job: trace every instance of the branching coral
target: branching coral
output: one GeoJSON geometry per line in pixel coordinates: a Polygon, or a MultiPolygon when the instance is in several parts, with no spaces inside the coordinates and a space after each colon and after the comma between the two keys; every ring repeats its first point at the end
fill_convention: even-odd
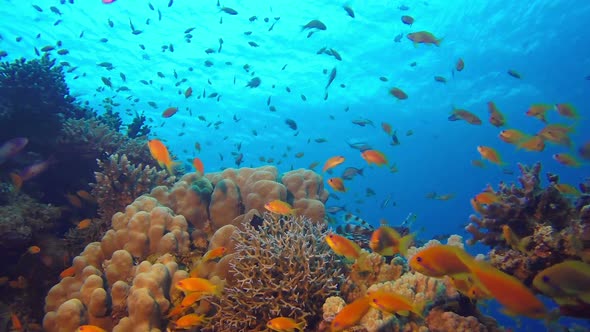
{"type": "Polygon", "coordinates": [[[275,221],[266,214],[263,223],[258,229],[244,223],[241,230],[234,232],[235,249],[229,271],[233,283],[227,286],[217,305],[219,308],[212,321],[211,331],[266,331],[265,323],[269,320],[278,316],[290,317],[296,320],[306,319],[307,323],[307,330],[312,330],[321,319],[321,309],[324,299],[338,293],[337,289],[341,279],[340,263],[323,239],[326,234],[325,226],[302,217],[284,218],[275,221]]]}
{"type": "Polygon", "coordinates": [[[468,243],[473,244],[477,242],[485,244],[493,248],[490,254],[490,260],[497,267],[508,273],[516,276],[528,284],[538,271],[567,259],[579,259],[590,246],[582,239],[589,238],[583,221],[584,209],[588,203],[584,197],[577,198],[575,202],[557,189],[559,178],[552,174],[548,174],[549,186],[542,188],[540,178],[541,164],[537,163],[533,167],[519,166],[521,173],[519,180],[520,186],[501,183],[495,194],[501,201],[480,209],[481,216],[472,215],[466,230],[474,236],[468,243]]]}
{"type": "Polygon", "coordinates": [[[98,160],[99,167],[99,171],[95,172],[96,183],[92,185],[92,195],[97,198],[97,202],[99,207],[99,213],[102,219],[108,222],[115,212],[122,210],[136,198],[144,194],[149,193],[152,188],[162,185],[171,185],[175,178],[169,175],[163,170],[159,171],[153,167],[133,164],[128,160],[126,155],[120,156],[116,154],[111,156],[105,161],[98,160]]]}

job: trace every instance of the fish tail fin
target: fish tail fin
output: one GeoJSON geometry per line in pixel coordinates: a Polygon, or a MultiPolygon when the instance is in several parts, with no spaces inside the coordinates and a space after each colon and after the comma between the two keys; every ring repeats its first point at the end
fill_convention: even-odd
{"type": "Polygon", "coordinates": [[[423,300],[418,302],[413,306],[412,312],[421,318],[423,318],[423,315],[425,307],[427,306],[429,302],[427,300],[423,300]]]}
{"type": "Polygon", "coordinates": [[[17,192],[22,188],[23,180],[19,175],[15,173],[11,173],[10,176],[11,179],[14,186],[14,191],[17,192]]]}
{"type": "Polygon", "coordinates": [[[437,39],[435,42],[435,44],[438,48],[440,45],[440,43],[444,40],[444,36],[443,38],[437,39]]]}
{"type": "Polygon", "coordinates": [[[413,242],[415,235],[414,233],[405,236],[400,239],[399,247],[399,251],[401,255],[405,257],[407,256],[407,252],[409,248],[413,242]]]}
{"type": "Polygon", "coordinates": [[[170,175],[174,175],[174,169],[178,166],[182,164],[178,162],[171,162],[169,163],[164,164],[167,170],[170,175]]]}
{"type": "Polygon", "coordinates": [[[306,331],[304,329],[306,325],[306,321],[303,319],[301,322],[297,323],[296,327],[294,328],[297,330],[301,332],[302,332],[306,331]]]}

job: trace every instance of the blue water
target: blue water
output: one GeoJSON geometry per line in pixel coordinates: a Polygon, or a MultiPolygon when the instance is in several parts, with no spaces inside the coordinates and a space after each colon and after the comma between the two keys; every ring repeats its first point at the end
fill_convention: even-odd
{"type": "MultiPolygon", "coordinates": [[[[381,217],[396,225],[411,212],[419,216],[413,227],[426,239],[441,233],[458,233],[470,238],[463,230],[472,210],[468,200],[490,183],[496,188],[499,181],[513,182],[519,174],[515,163],[543,162],[543,172],[558,173],[564,183],[579,184],[588,174],[588,165],[575,169],[558,164],[550,156],[565,149],[549,144],[543,153],[519,151],[498,139],[499,129],[487,123],[487,101],[494,101],[507,118],[507,127],[535,133],[544,126],[539,120],[524,115],[531,103],[574,103],[582,116],[572,137],[576,147],[589,140],[590,102],[590,39],[587,22],[590,18],[590,3],[575,1],[350,1],[357,17],[351,19],[336,1],[224,1],[222,5],[238,10],[236,16],[220,12],[215,0],[199,1],[151,1],[154,11],[143,1],[119,0],[109,5],[93,0],[62,4],[57,1],[34,1],[44,12],[35,11],[30,2],[2,0],[0,8],[0,48],[9,54],[3,61],[36,57],[35,49],[61,41],[70,54],[54,56],[79,68],[66,76],[72,94],[102,114],[104,98],[113,98],[126,124],[131,122],[135,111],[146,114],[152,126],[150,137],[164,140],[178,160],[186,162],[197,156],[203,160],[207,172],[235,166],[231,153],[240,144],[245,166],[261,166],[260,157],[273,158],[281,172],[319,162],[318,171],[329,156],[344,155],[347,161],[333,172],[336,177],[346,166],[365,167],[365,174],[346,183],[349,192],[338,194],[340,201],[331,199],[327,205],[340,205],[376,225],[381,217]],[[349,140],[361,140],[384,152],[400,171],[392,174],[387,168],[367,167],[359,152],[347,146],[349,140]],[[480,158],[475,146],[485,145],[497,148],[514,175],[503,174],[503,168],[489,164],[483,169],[473,167],[469,161],[480,158]],[[485,120],[480,127],[446,120],[453,106],[470,110],[485,120]],[[414,47],[405,34],[426,29],[444,40],[439,47],[424,45],[414,47]],[[314,18],[326,23],[327,30],[314,33],[309,39],[301,27],[314,18]],[[384,120],[396,128],[401,145],[389,146],[390,139],[379,127],[384,120]],[[447,201],[430,200],[424,196],[433,191],[439,194],[453,193],[456,197],[447,201]],[[387,93],[395,85],[410,96],[400,102],[387,93]],[[169,106],[179,107],[179,112],[169,119],[161,118],[161,112],[169,106]],[[338,71],[324,101],[324,88],[333,67],[338,71]],[[343,61],[316,51],[323,47],[336,49],[343,61]],[[351,123],[355,119],[371,119],[376,126],[361,127],[351,123]],[[458,57],[465,61],[465,70],[451,74],[458,57]],[[254,75],[263,81],[258,88],[244,87],[254,75]],[[390,194],[396,205],[380,209],[380,203],[390,194]],[[400,21],[401,14],[416,18],[411,28],[400,21]],[[214,98],[195,99],[204,92],[221,94],[219,102],[214,98]],[[295,120],[299,129],[293,132],[283,121],[288,118],[295,120]],[[221,53],[206,54],[207,47],[217,51],[220,37],[223,41],[221,53]],[[193,27],[191,43],[186,43],[184,30],[193,27]],[[435,74],[448,78],[446,85],[433,81],[435,74]],[[110,71],[96,64],[109,61],[116,67],[110,71]],[[506,73],[511,68],[523,76],[517,80],[506,73]],[[114,89],[105,87],[100,77],[111,79],[114,89]],[[365,198],[366,188],[372,188],[377,195],[365,198]],[[187,99],[183,93],[190,86],[194,95],[187,99]],[[203,145],[200,154],[194,149],[195,141],[203,145]],[[268,111],[268,96],[277,112],[268,111]],[[129,22],[142,33],[133,35],[129,22]],[[50,11],[50,5],[59,9],[61,16],[50,11]],[[326,138],[327,143],[314,143],[315,138],[326,138]],[[207,124],[222,120],[217,129],[207,124]],[[395,35],[404,34],[400,42],[394,42],[395,35]],[[214,62],[210,68],[203,65],[206,60],[214,62]],[[305,152],[303,157],[295,159],[296,152],[305,152]],[[148,105],[149,100],[157,103],[157,109],[148,105]],[[115,91],[125,85],[130,91],[115,91]],[[123,82],[119,74],[124,73],[128,82],[123,82]],[[256,15],[258,19],[250,23],[249,17],[256,15]],[[249,73],[242,68],[247,63],[250,67],[249,73]],[[267,31],[279,16],[272,31],[267,31]],[[153,81],[145,86],[140,80],[153,81]],[[251,40],[260,47],[249,46],[251,40]]],[[[552,112],[550,122],[571,123],[552,112]]],[[[495,314],[503,323],[512,324],[504,315],[495,314]]],[[[522,329],[537,327],[527,320],[522,329]]]]}

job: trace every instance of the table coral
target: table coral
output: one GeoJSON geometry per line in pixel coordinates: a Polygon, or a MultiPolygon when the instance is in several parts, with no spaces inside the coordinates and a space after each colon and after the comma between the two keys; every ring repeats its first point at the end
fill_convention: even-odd
{"type": "Polygon", "coordinates": [[[304,217],[292,217],[274,221],[267,213],[262,225],[258,230],[246,223],[233,233],[236,247],[230,266],[233,282],[227,286],[217,305],[218,309],[208,330],[213,331],[266,331],[266,321],[279,316],[290,317],[297,321],[305,319],[307,323],[306,330],[311,330],[321,321],[321,307],[324,299],[337,293],[341,270],[336,257],[323,239],[326,234],[325,226],[314,222],[304,217]]]}

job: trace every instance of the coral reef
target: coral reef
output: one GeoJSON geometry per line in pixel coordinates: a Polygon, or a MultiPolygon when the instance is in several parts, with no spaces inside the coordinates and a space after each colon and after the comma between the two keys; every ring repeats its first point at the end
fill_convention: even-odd
{"type": "Polygon", "coordinates": [[[323,239],[326,233],[325,226],[301,217],[282,218],[276,221],[266,214],[262,225],[257,229],[246,223],[233,234],[236,247],[229,264],[230,283],[226,287],[223,295],[216,304],[220,308],[212,320],[212,324],[208,329],[212,331],[266,331],[266,321],[279,316],[290,317],[298,321],[305,319],[307,323],[306,330],[312,330],[321,319],[321,307],[324,299],[338,293],[337,289],[341,278],[341,267],[332,251],[323,239]]]}
{"type": "Polygon", "coordinates": [[[584,212],[590,202],[583,196],[573,198],[561,193],[556,186],[560,179],[554,174],[547,174],[549,185],[542,189],[540,177],[541,164],[538,163],[531,167],[519,165],[521,173],[519,180],[520,186],[500,183],[498,190],[494,192],[490,186],[485,191],[492,192],[499,198],[499,202],[479,207],[480,216],[470,215],[470,224],[465,228],[474,237],[467,242],[470,244],[481,243],[493,248],[489,254],[492,264],[503,271],[515,276],[529,285],[536,273],[550,266],[568,259],[582,259],[590,247],[590,224],[583,219],[584,212]],[[510,231],[512,239],[507,239],[506,231],[510,231]],[[503,230],[504,225],[510,227],[503,230]]]}
{"type": "MultiPolygon", "coordinates": [[[[406,260],[400,257],[395,257],[389,262],[383,257],[375,253],[363,255],[352,264],[346,274],[346,279],[341,288],[341,297],[334,296],[326,299],[323,308],[323,320],[319,326],[327,328],[336,315],[348,303],[371,292],[380,291],[397,294],[407,299],[415,305],[421,303],[426,304],[425,319],[414,315],[406,316],[386,314],[374,308],[369,309],[367,313],[351,331],[449,331],[453,328],[463,331],[500,331],[494,319],[481,315],[474,303],[459,293],[447,277],[441,279],[429,277],[413,271],[408,270],[406,260]]],[[[427,246],[440,245],[438,240],[430,240],[423,248],[412,247],[407,251],[410,257],[427,246]]],[[[447,244],[463,247],[462,238],[456,234],[448,238],[447,244]]]]}
{"type": "Polygon", "coordinates": [[[162,326],[162,317],[170,306],[170,292],[175,282],[187,277],[187,272],[178,269],[178,265],[172,256],[165,254],[186,255],[190,249],[190,239],[187,230],[188,224],[183,216],[173,214],[170,209],[162,206],[153,197],[141,196],[125,209],[125,213],[119,212],[113,216],[112,228],[106,233],[101,242],[90,243],[81,254],[73,259],[74,276],[64,278],[48,292],[45,307],[46,314],[43,323],[45,331],[73,331],[82,324],[94,324],[113,331],[160,331],[157,326],[162,326]],[[156,263],[152,264],[145,258],[156,253],[159,257],[156,263]]]}
{"type": "Polygon", "coordinates": [[[91,184],[92,189],[91,194],[97,198],[98,210],[100,216],[106,223],[107,229],[111,218],[117,211],[121,211],[136,198],[144,194],[149,193],[152,188],[162,185],[172,185],[175,179],[175,176],[169,176],[165,170],[158,171],[155,167],[141,164],[137,165],[131,163],[128,159],[126,155],[116,155],[112,155],[105,161],[98,160],[99,171],[95,172],[96,183],[91,184]]]}
{"type": "Polygon", "coordinates": [[[61,217],[61,210],[57,207],[47,204],[40,203],[24,193],[20,193],[9,191],[0,192],[0,203],[3,207],[0,210],[0,243],[0,248],[5,255],[3,256],[19,256],[26,251],[26,248],[34,244],[34,239],[41,234],[55,229],[57,220],[61,217]]]}

